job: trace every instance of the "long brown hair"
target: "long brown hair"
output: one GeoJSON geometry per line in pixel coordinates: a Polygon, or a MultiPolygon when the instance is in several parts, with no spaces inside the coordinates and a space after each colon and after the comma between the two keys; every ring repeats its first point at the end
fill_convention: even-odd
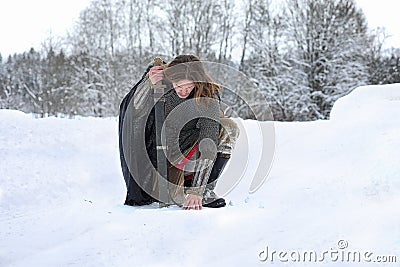
{"type": "Polygon", "coordinates": [[[214,82],[210,76],[206,73],[204,67],[202,63],[198,57],[194,55],[178,55],[170,62],[169,62],[164,70],[165,77],[171,82],[178,82],[182,80],[192,80],[195,86],[194,91],[195,89],[194,96],[197,100],[202,97],[209,98],[215,98],[215,92],[220,92],[220,86],[214,82]]]}

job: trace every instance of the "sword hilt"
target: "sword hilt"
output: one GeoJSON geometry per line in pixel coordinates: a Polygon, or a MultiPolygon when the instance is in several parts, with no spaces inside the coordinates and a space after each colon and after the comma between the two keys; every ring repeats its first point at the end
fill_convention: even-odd
{"type": "MultiPolygon", "coordinates": [[[[165,102],[165,101],[162,96],[163,96],[164,92],[164,89],[167,87],[161,82],[163,81],[160,81],[153,85],[155,95],[154,96],[157,101],[161,100],[161,101],[165,102]]],[[[154,61],[154,66],[163,66],[163,60],[159,57],[155,57],[153,61],[154,61]]]]}
{"type": "Polygon", "coordinates": [[[163,60],[159,57],[155,57],[153,61],[154,61],[154,66],[163,66],[163,60]]]}

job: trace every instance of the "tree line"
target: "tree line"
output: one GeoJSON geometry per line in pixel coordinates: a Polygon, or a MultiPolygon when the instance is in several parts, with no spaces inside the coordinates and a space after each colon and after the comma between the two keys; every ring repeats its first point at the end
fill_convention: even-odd
{"type": "Polygon", "coordinates": [[[368,84],[382,84],[400,82],[400,51],[395,49],[389,52],[382,49],[384,42],[384,32],[368,30],[365,16],[354,0],[230,0],[212,1],[186,0],[172,1],[150,0],[93,0],[87,8],[82,11],[73,29],[59,40],[50,37],[44,41],[42,49],[38,51],[32,48],[27,52],[11,55],[4,59],[0,56],[0,108],[16,109],[45,116],[59,115],[114,116],[118,114],[119,103],[135,81],[139,79],[154,55],[168,60],[179,54],[188,53],[196,54],[203,60],[226,64],[244,73],[257,86],[239,89],[253,96],[249,104],[238,98],[227,100],[242,118],[248,118],[252,116],[244,107],[250,105],[262,113],[271,110],[276,120],[311,120],[328,118],[333,104],[338,98],[347,94],[357,86],[368,84]],[[267,104],[259,98],[260,91],[266,99],[267,104]]]}

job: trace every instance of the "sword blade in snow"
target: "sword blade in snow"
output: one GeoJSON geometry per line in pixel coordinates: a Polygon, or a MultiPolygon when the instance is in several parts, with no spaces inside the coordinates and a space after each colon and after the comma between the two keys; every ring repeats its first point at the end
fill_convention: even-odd
{"type": "MultiPolygon", "coordinates": [[[[169,201],[168,183],[167,174],[167,170],[166,149],[167,151],[165,136],[163,137],[161,136],[161,132],[165,118],[165,97],[164,95],[166,86],[162,84],[162,80],[153,85],[154,92],[155,114],[156,141],[157,159],[157,173],[158,191],[158,195],[160,203],[160,207],[165,207],[169,201]]],[[[162,59],[158,57],[154,59],[154,66],[162,66],[163,64],[162,59]]]]}

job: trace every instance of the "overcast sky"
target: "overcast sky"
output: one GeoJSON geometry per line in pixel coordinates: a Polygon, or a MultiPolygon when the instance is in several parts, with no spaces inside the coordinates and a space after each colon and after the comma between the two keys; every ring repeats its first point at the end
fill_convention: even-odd
{"type": "Polygon", "coordinates": [[[30,47],[40,48],[42,41],[48,37],[51,31],[53,36],[62,35],[73,26],[73,22],[79,17],[79,13],[90,3],[90,0],[1,0],[0,7],[1,12],[0,15],[0,53],[5,57],[15,52],[29,51],[30,47]]]}
{"type": "MultiPolygon", "coordinates": [[[[53,36],[62,35],[73,26],[73,22],[78,18],[80,11],[88,5],[91,0],[2,0],[0,6],[1,13],[0,16],[0,52],[3,58],[15,52],[19,52],[27,51],[32,47],[39,49],[43,40],[48,37],[50,32],[53,36]]],[[[388,39],[388,46],[400,47],[400,32],[398,0],[355,0],[362,7],[371,28],[381,27],[385,27],[388,33],[394,36],[388,39]]]]}

